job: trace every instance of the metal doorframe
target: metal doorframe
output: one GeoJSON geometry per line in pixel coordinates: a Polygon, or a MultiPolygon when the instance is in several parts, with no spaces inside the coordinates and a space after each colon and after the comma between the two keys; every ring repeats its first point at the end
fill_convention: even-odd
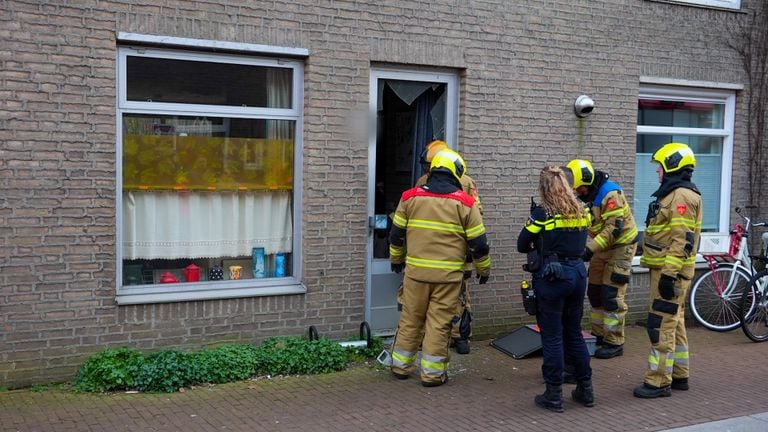
{"type": "MultiPolygon", "coordinates": [[[[378,84],[381,79],[425,82],[446,84],[446,142],[451,148],[458,149],[458,124],[459,108],[458,99],[459,93],[458,84],[459,80],[458,73],[439,71],[416,70],[382,67],[375,67],[371,69],[369,85],[369,138],[368,149],[369,153],[368,162],[368,197],[367,210],[369,222],[375,213],[376,151],[376,144],[378,128],[377,119],[378,95],[378,84]]],[[[372,279],[374,266],[373,253],[373,231],[369,223],[366,253],[367,260],[365,302],[365,318],[369,323],[371,319],[372,279]]]]}

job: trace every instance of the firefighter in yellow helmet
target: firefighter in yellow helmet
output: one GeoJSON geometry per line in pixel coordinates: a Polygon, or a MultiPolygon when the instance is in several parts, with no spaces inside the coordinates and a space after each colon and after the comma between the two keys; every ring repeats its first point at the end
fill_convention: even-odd
{"type": "Polygon", "coordinates": [[[461,179],[467,169],[463,159],[453,150],[442,150],[433,157],[427,184],[404,191],[396,210],[390,235],[390,257],[392,270],[398,273],[405,270],[401,300],[402,309],[393,347],[391,372],[399,379],[406,379],[415,368],[416,354],[421,344],[422,350],[420,365],[422,385],[429,387],[442,385],[447,379],[450,335],[457,300],[463,279],[465,258],[469,251],[472,257],[482,285],[486,283],[490,274],[491,262],[485,229],[476,201],[461,189],[461,179]]]}
{"type": "MultiPolygon", "coordinates": [[[[472,274],[472,259],[469,254],[466,260],[464,278],[460,292],[456,313],[453,322],[451,336],[452,344],[458,354],[469,354],[470,350],[469,341],[471,334],[471,305],[468,280],[472,274]]],[[[422,170],[427,173],[420,177],[416,182],[416,186],[422,186],[427,182],[430,165],[434,155],[441,151],[449,148],[445,142],[440,140],[436,140],[428,143],[421,155],[420,160],[422,166],[422,170]]],[[[478,193],[476,183],[473,178],[466,174],[461,177],[462,190],[474,198],[481,215],[483,214],[483,208],[478,193]]]]}
{"type": "Polygon", "coordinates": [[[699,245],[703,211],[701,194],[691,179],[696,163],[693,151],[684,143],[668,143],[653,154],[652,161],[659,164],[656,171],[659,175],[660,187],[651,195],[656,199],[649,205],[642,247],[641,265],[650,269],[650,302],[647,323],[647,331],[651,344],[644,384],[634,389],[634,396],[641,398],[653,398],[671,396],[671,390],[689,390],[689,351],[684,319],[684,305],[694,272],[695,258],[699,245]]]}
{"type": "Polygon", "coordinates": [[[625,298],[631,275],[632,260],[636,251],[638,230],[629,204],[620,186],[609,179],[609,175],[603,171],[595,170],[590,162],[586,160],[574,159],[566,165],[571,175],[573,188],[581,200],[591,206],[592,224],[589,230],[590,234],[583,259],[589,262],[587,295],[592,308],[591,317],[591,331],[601,347],[596,350],[594,356],[600,359],[607,359],[623,355],[625,317],[628,309],[625,298]]]}

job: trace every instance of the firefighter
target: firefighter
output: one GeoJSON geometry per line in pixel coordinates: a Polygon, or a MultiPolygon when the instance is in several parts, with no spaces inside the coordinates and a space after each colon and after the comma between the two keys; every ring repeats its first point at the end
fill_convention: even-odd
{"type": "Polygon", "coordinates": [[[567,166],[572,177],[572,186],[581,200],[591,206],[592,224],[583,259],[589,261],[587,294],[591,307],[591,333],[596,336],[597,344],[602,346],[596,350],[594,356],[600,359],[607,359],[623,355],[625,317],[628,309],[625,298],[631,275],[632,260],[636,252],[638,231],[630,206],[620,186],[609,179],[609,175],[601,171],[596,171],[589,161],[576,159],[569,162],[567,166]]]}
{"type": "Polygon", "coordinates": [[[590,356],[581,332],[581,325],[587,273],[582,257],[587,241],[588,231],[591,221],[590,213],[576,197],[564,171],[558,167],[551,166],[541,170],[539,185],[541,206],[532,206],[531,216],[518,237],[517,248],[520,253],[537,252],[539,257],[530,269],[533,273],[533,287],[537,300],[537,318],[543,349],[542,373],[546,384],[546,392],[535,397],[536,405],[557,412],[563,412],[562,389],[565,351],[574,369],[577,386],[571,394],[574,401],[590,407],[595,405],[591,377],[590,356]]]}
{"type": "MultiPolygon", "coordinates": [[[[473,265],[471,256],[468,253],[464,271],[464,276],[451,332],[451,343],[458,354],[469,354],[470,350],[469,341],[471,334],[471,307],[468,281],[471,278],[473,265]]],[[[430,164],[435,154],[442,150],[449,148],[445,142],[440,140],[436,140],[429,143],[425,148],[421,155],[420,160],[422,166],[422,170],[427,173],[421,176],[416,182],[416,186],[423,186],[427,181],[430,164]]],[[[462,190],[474,198],[478,207],[480,214],[483,215],[483,208],[478,193],[476,184],[473,178],[466,174],[461,179],[462,190]]]]}
{"type": "Polygon", "coordinates": [[[684,317],[684,305],[694,272],[695,259],[699,244],[703,211],[701,195],[691,178],[697,162],[692,151],[686,144],[670,143],[663,146],[653,154],[652,161],[658,164],[657,170],[660,186],[652,195],[655,199],[649,206],[642,248],[641,265],[650,269],[650,302],[647,323],[647,331],[651,344],[644,384],[634,389],[634,396],[641,398],[671,397],[671,389],[689,390],[689,352],[684,317]]]}
{"type": "Polygon", "coordinates": [[[446,382],[449,357],[450,332],[464,273],[464,264],[467,253],[471,253],[481,285],[489,279],[491,261],[485,229],[476,201],[461,189],[461,179],[467,169],[463,159],[453,150],[442,150],[433,157],[427,184],[404,191],[396,210],[390,235],[390,257],[392,270],[397,273],[405,270],[401,299],[402,309],[393,347],[391,372],[399,379],[407,379],[413,370],[418,347],[423,346],[420,364],[422,385],[426,387],[439,386],[446,382]]]}

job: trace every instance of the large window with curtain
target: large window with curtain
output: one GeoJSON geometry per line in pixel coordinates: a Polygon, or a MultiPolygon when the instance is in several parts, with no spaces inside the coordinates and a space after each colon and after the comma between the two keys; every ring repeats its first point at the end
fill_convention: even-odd
{"type": "Polygon", "coordinates": [[[299,242],[295,235],[297,137],[300,126],[302,66],[300,61],[262,59],[245,56],[124,47],[119,50],[119,134],[118,183],[121,189],[118,224],[121,262],[118,294],[140,291],[171,294],[164,299],[174,301],[173,293],[201,291],[209,298],[216,296],[210,292],[248,287],[265,287],[294,282],[299,242]]]}
{"type": "Polygon", "coordinates": [[[728,231],[733,147],[733,135],[735,95],[733,91],[661,86],[642,86],[638,103],[636,158],[636,174],[633,210],[640,228],[645,229],[645,218],[652,193],[659,187],[656,164],[651,163],[652,154],[666,143],[676,142],[688,144],[694,152],[697,163],[693,176],[693,181],[701,191],[704,209],[702,231],[724,233],[728,231]]]}

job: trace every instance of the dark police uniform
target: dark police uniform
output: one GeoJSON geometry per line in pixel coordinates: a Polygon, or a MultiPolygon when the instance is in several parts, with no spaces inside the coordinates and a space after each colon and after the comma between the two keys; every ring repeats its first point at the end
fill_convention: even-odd
{"type": "Polygon", "coordinates": [[[542,373],[547,384],[560,386],[563,382],[564,350],[568,352],[575,368],[574,376],[579,381],[591,380],[591,373],[589,353],[581,332],[581,324],[586,286],[587,271],[581,257],[584,251],[591,222],[591,217],[587,211],[582,217],[566,219],[559,215],[548,214],[542,207],[535,207],[528,221],[518,237],[518,251],[524,253],[536,250],[540,253],[541,268],[533,274],[533,285],[538,303],[537,318],[543,346],[543,357],[542,373]]]}

